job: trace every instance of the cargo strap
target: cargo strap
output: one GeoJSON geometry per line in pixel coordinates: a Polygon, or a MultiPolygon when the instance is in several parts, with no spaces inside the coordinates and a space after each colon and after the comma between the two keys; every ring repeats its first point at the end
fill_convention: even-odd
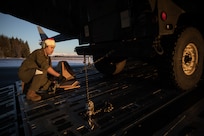
{"type": "Polygon", "coordinates": [[[163,55],[164,51],[163,47],[161,45],[160,41],[160,37],[156,37],[153,43],[153,46],[157,54],[162,55],[163,55]]]}
{"type": "MultiPolygon", "coordinates": [[[[96,60],[92,63],[91,64],[88,58],[88,67],[86,64],[86,69],[87,69],[91,67],[95,64],[99,62],[105,58],[111,55],[114,51],[115,50],[112,50],[110,51],[101,57],[96,60]]],[[[81,71],[85,70],[85,66],[84,69],[83,67],[81,71]]],[[[84,61],[86,58],[86,57],[84,54],[84,61]]],[[[87,62],[85,62],[85,63],[86,63],[87,62]]]]}

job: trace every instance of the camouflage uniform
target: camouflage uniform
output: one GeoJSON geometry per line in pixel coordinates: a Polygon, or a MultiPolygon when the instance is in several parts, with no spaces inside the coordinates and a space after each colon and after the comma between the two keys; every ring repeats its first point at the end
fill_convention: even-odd
{"type": "Polygon", "coordinates": [[[22,62],[22,63],[19,69],[18,74],[19,78],[26,84],[29,84],[29,90],[38,91],[40,87],[43,87],[43,90],[47,90],[51,82],[48,78],[47,75],[47,69],[51,66],[51,60],[49,56],[46,56],[43,49],[38,49],[34,51],[22,62]],[[36,74],[36,70],[39,70],[43,72],[42,74],[36,74]]]}

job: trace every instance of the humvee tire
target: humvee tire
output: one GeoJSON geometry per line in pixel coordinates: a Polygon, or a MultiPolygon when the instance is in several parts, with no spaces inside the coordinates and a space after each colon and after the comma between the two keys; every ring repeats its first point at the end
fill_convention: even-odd
{"type": "Polygon", "coordinates": [[[201,34],[196,28],[192,27],[187,27],[178,32],[176,35],[172,36],[172,38],[167,38],[162,42],[165,52],[162,60],[158,72],[163,81],[170,83],[171,86],[172,84],[177,88],[185,91],[192,90],[196,88],[202,76],[203,70],[204,45],[203,38],[201,34]]]}

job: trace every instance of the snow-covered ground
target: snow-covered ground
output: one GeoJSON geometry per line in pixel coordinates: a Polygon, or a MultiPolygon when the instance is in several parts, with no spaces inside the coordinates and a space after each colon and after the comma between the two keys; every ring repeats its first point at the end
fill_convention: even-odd
{"type": "MultiPolygon", "coordinates": [[[[59,61],[67,61],[69,64],[71,66],[84,65],[84,59],[83,57],[75,56],[69,56],[65,57],[53,57],[52,60],[52,65],[55,66],[57,65],[59,61]]],[[[23,61],[25,59],[21,58],[0,58],[0,67],[19,67],[23,61]]],[[[90,62],[91,64],[92,62],[92,58],[89,58],[90,62]]],[[[88,62],[88,58],[87,57],[86,62],[88,62]]]]}

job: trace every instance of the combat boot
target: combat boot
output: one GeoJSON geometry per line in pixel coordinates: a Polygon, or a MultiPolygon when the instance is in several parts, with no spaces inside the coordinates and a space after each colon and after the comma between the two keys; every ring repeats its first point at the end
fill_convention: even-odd
{"type": "Polygon", "coordinates": [[[41,100],[41,96],[37,94],[36,93],[35,91],[31,90],[28,91],[26,96],[28,100],[34,101],[38,101],[41,100]]]}

